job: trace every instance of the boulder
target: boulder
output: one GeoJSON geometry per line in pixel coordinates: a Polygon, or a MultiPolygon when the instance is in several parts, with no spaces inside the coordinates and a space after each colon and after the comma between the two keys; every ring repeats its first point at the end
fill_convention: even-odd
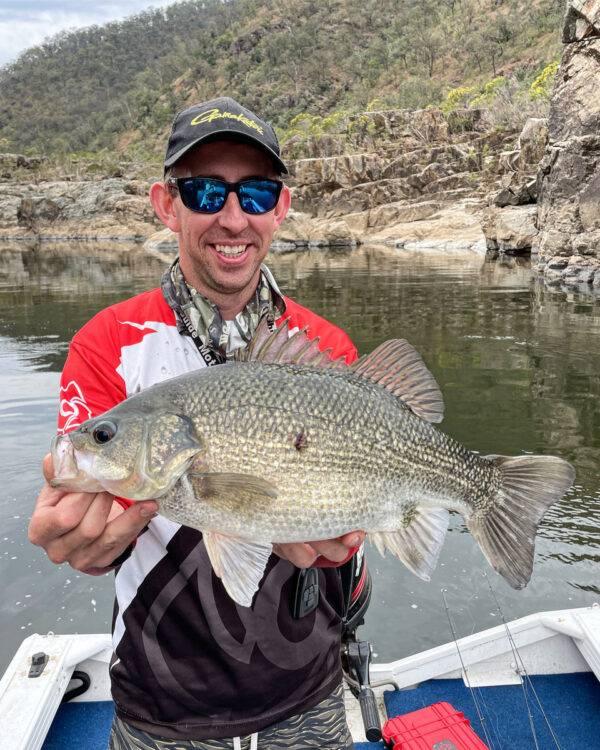
{"type": "Polygon", "coordinates": [[[536,224],[537,206],[521,206],[500,208],[490,207],[483,212],[482,228],[485,236],[488,250],[503,253],[519,253],[530,252],[537,230],[536,224]]]}
{"type": "Polygon", "coordinates": [[[525,123],[518,139],[518,146],[519,156],[518,165],[520,169],[525,170],[529,167],[537,167],[544,155],[548,139],[548,122],[546,118],[529,118],[525,123]]]}
{"type": "Polygon", "coordinates": [[[501,189],[496,193],[492,194],[491,201],[497,207],[512,206],[535,203],[537,199],[537,177],[528,175],[517,172],[512,172],[501,177],[501,189]]]}
{"type": "Polygon", "coordinates": [[[367,214],[351,214],[342,218],[327,219],[314,217],[296,210],[290,210],[284,222],[275,233],[275,249],[288,249],[292,247],[315,246],[339,246],[356,245],[365,232],[367,225],[367,214]]]}
{"type": "Polygon", "coordinates": [[[600,257],[600,231],[593,233],[585,233],[579,234],[572,239],[572,247],[573,251],[576,255],[583,256],[600,257]]]}
{"type": "Polygon", "coordinates": [[[595,36],[600,36],[600,0],[571,0],[568,5],[567,13],[563,31],[563,42],[568,44],[595,36]]]}
{"type": "Polygon", "coordinates": [[[547,262],[546,267],[551,270],[558,271],[564,270],[568,266],[569,262],[569,258],[562,256],[554,256],[547,262]]]}
{"type": "MultiPolygon", "coordinates": [[[[549,258],[558,256],[569,257],[572,253],[572,239],[571,234],[567,231],[554,230],[549,230],[539,231],[532,246],[532,254],[538,255],[542,264],[549,258]]],[[[539,225],[539,211],[538,213],[538,227],[539,225]]]]}

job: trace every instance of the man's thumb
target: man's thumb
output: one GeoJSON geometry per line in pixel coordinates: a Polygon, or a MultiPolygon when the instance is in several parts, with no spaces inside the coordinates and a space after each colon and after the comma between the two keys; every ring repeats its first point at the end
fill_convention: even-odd
{"type": "Polygon", "coordinates": [[[54,467],[52,457],[50,453],[49,453],[44,456],[42,464],[43,474],[48,483],[54,476],[54,467]]]}

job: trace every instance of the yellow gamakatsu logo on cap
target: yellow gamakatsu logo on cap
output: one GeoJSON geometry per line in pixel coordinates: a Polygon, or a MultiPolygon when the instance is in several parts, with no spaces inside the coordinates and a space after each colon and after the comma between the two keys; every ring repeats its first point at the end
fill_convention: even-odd
{"type": "Polygon", "coordinates": [[[214,108],[198,115],[191,121],[190,125],[195,125],[212,122],[217,119],[232,119],[241,122],[247,126],[256,130],[261,134],[264,132],[262,127],[252,120],[242,114],[234,114],[228,111],[222,112],[217,108],[214,108]]]}

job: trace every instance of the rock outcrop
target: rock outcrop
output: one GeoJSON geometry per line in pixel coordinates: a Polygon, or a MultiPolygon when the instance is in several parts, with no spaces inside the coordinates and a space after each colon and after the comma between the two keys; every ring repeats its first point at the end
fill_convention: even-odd
{"type": "MultiPolygon", "coordinates": [[[[349,244],[361,242],[385,242],[399,246],[412,243],[423,248],[443,248],[486,251],[480,217],[485,195],[497,183],[500,154],[514,140],[516,133],[491,131],[482,110],[461,110],[445,116],[438,108],[423,110],[397,110],[362,113],[348,118],[346,147],[355,153],[334,153],[332,136],[313,137],[303,144],[305,157],[291,161],[291,180],[294,211],[278,232],[280,246],[349,244]]],[[[298,156],[300,145],[291,143],[290,152],[298,156]]]]}
{"type": "Polygon", "coordinates": [[[538,254],[538,269],[548,281],[600,286],[600,0],[570,0],[562,39],[566,44],[551,102],[549,121],[548,143],[540,168],[538,183],[538,226],[540,230],[533,247],[538,254]]]}
{"type": "Polygon", "coordinates": [[[112,178],[94,180],[41,182],[32,184],[0,183],[0,237],[4,239],[90,239],[97,240],[116,239],[143,240],[155,231],[159,225],[147,198],[148,186],[145,182],[112,178]]]}
{"type": "Polygon", "coordinates": [[[483,213],[482,224],[488,250],[492,253],[513,254],[530,253],[537,234],[537,172],[547,144],[547,121],[541,118],[530,118],[526,122],[519,136],[515,148],[501,153],[497,170],[502,174],[500,181],[500,189],[488,197],[488,206],[483,213]]]}

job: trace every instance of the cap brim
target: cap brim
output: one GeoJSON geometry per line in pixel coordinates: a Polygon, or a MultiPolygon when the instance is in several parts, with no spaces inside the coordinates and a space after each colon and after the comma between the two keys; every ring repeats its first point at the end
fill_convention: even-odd
{"type": "Polygon", "coordinates": [[[288,170],[285,164],[276,152],[258,139],[246,134],[230,130],[225,130],[221,131],[213,132],[200,137],[189,143],[165,160],[164,165],[165,170],[171,167],[183,157],[188,152],[200,144],[220,140],[230,140],[236,142],[246,142],[258,148],[269,156],[276,167],[279,174],[288,174],[288,170]]]}

